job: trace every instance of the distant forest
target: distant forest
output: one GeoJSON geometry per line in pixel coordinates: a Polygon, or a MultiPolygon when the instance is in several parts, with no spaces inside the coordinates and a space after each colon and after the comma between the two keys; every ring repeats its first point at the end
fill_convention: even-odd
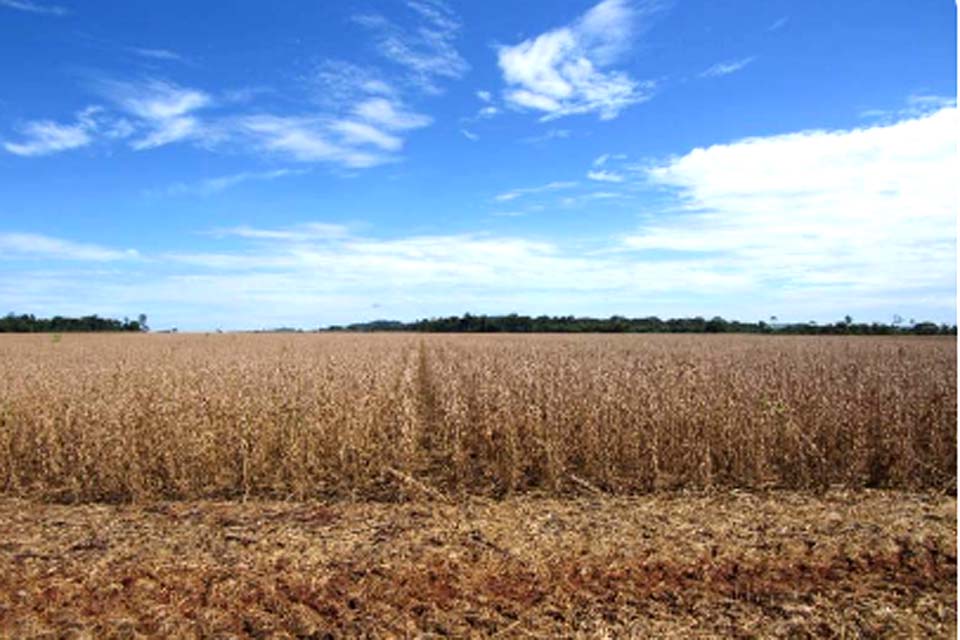
{"type": "MultiPolygon", "coordinates": [[[[468,315],[423,319],[408,323],[384,320],[330,327],[318,331],[329,332],[351,331],[357,332],[496,333],[750,333],[818,335],[957,335],[957,326],[930,322],[885,324],[881,323],[858,323],[848,316],[841,321],[826,324],[808,323],[779,323],[775,321],[742,322],[716,317],[708,320],[701,317],[662,319],[654,316],[638,318],[615,316],[604,318],[564,316],[527,316],[514,314],[497,316],[468,315]]],[[[140,314],[136,320],[103,318],[96,315],[74,318],[59,316],[40,318],[27,314],[17,315],[10,313],[0,319],[0,333],[129,332],[149,332],[146,315],[140,314]]],[[[300,331],[292,328],[279,328],[270,331],[300,331]]]]}
{"type": "Polygon", "coordinates": [[[0,333],[33,333],[50,332],[54,333],[75,332],[139,332],[148,330],[147,317],[141,313],[136,320],[125,319],[120,320],[105,318],[94,315],[75,318],[56,316],[49,318],[38,318],[31,314],[16,315],[11,313],[0,319],[0,333]]]}
{"type": "Polygon", "coordinates": [[[326,331],[357,331],[362,332],[381,331],[416,332],[518,333],[548,332],[553,333],[763,333],[821,335],[892,335],[903,334],[926,335],[956,335],[958,327],[930,322],[904,324],[857,323],[849,316],[838,322],[829,324],[805,323],[778,323],[772,317],[771,322],[740,322],[717,317],[708,320],[701,317],[662,319],[655,317],[630,318],[618,316],[607,318],[597,318],[566,316],[543,316],[533,317],[514,314],[500,316],[466,315],[425,319],[407,323],[385,320],[330,327],[326,331]]]}

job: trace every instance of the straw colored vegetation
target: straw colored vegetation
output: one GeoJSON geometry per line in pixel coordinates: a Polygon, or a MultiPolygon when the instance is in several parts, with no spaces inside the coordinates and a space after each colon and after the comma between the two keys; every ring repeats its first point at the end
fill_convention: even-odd
{"type": "Polygon", "coordinates": [[[352,637],[956,637],[956,343],[954,338],[819,338],[752,336],[609,336],[283,335],[134,335],[0,336],[0,637],[179,637],[328,638],[352,637]]]}
{"type": "Polygon", "coordinates": [[[392,499],[430,491],[454,498],[472,494],[497,497],[534,491],[561,496],[591,487],[610,494],[634,494],[663,489],[750,488],[822,489],[832,486],[946,491],[954,488],[956,476],[956,342],[954,338],[820,338],[749,336],[426,336],[406,335],[70,335],[57,342],[43,335],[0,338],[0,493],[65,501],[137,501],[149,499],[315,498],[392,499]]]}
{"type": "Polygon", "coordinates": [[[171,502],[148,505],[53,505],[0,500],[0,637],[130,638],[134,637],[277,638],[436,638],[440,637],[561,638],[629,638],[780,637],[799,638],[956,637],[956,500],[949,498],[882,492],[829,492],[821,496],[780,492],[764,494],[716,492],[701,495],[672,492],[632,497],[563,499],[518,497],[499,500],[472,498],[453,505],[421,501],[396,504],[369,502],[171,502]]]}

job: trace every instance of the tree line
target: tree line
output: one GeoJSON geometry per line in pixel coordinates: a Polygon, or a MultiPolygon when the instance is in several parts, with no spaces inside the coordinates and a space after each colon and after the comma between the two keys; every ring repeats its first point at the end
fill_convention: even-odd
{"type": "Polygon", "coordinates": [[[907,326],[879,323],[856,323],[849,315],[839,322],[822,324],[811,322],[806,323],[746,322],[725,319],[718,316],[708,319],[701,317],[661,319],[655,316],[632,318],[617,316],[601,318],[566,316],[530,316],[514,314],[494,316],[466,314],[457,316],[422,319],[407,323],[385,320],[330,327],[326,331],[389,331],[441,333],[452,332],[481,333],[754,333],[766,333],[812,335],[957,335],[957,326],[930,322],[913,323],[907,326]]]}
{"type": "Polygon", "coordinates": [[[0,333],[33,333],[50,332],[54,333],[77,332],[139,332],[148,330],[146,315],[140,314],[136,320],[131,320],[127,318],[120,320],[108,318],[102,318],[97,315],[92,315],[75,318],[71,317],[55,316],[51,318],[38,318],[31,314],[18,315],[10,313],[0,319],[0,333]]]}

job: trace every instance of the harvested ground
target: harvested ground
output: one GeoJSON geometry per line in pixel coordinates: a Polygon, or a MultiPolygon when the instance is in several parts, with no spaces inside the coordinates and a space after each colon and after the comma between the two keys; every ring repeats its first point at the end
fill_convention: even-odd
{"type": "Polygon", "coordinates": [[[813,493],[735,491],[719,493],[668,492],[640,497],[519,497],[497,501],[474,498],[455,504],[422,500],[402,503],[352,502],[163,502],[138,505],[67,505],[0,499],[0,637],[299,637],[947,637],[956,637],[956,499],[952,496],[873,491],[813,493]]]}

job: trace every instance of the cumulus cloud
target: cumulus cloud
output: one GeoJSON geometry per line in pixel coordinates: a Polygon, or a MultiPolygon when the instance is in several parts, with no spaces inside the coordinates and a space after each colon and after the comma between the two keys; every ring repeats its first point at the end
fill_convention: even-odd
{"type": "Polygon", "coordinates": [[[519,109],[544,112],[543,121],[570,115],[595,112],[603,119],[612,119],[629,106],[649,99],[653,87],[652,83],[636,81],[625,72],[608,68],[628,50],[636,30],[636,20],[656,9],[653,5],[644,5],[642,10],[630,5],[626,0],[604,0],[573,23],[547,32],[512,46],[498,47],[498,60],[507,88],[503,94],[507,103],[519,109]]]}
{"type": "Polygon", "coordinates": [[[623,241],[633,250],[664,250],[721,257],[728,270],[746,274],[769,286],[816,295],[834,294],[849,300],[864,295],[888,296],[930,294],[948,299],[955,294],[957,174],[957,108],[945,108],[930,114],[884,126],[838,131],[811,131],[744,140],[698,149],[648,169],[648,180],[675,193],[682,207],[668,216],[657,217],[623,241]]]}

